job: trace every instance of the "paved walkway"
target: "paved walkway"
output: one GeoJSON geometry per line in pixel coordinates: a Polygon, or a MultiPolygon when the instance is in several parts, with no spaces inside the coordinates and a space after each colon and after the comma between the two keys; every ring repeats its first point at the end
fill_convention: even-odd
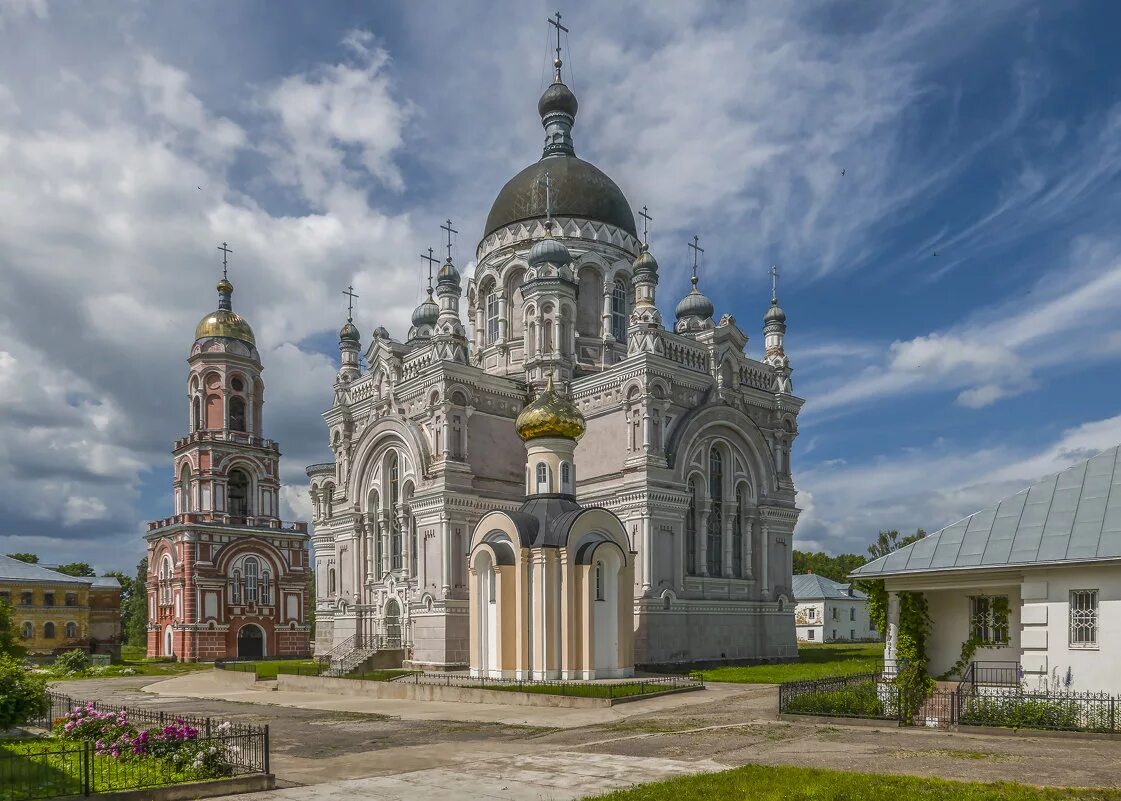
{"type": "Polygon", "coordinates": [[[622,703],[609,707],[569,708],[535,707],[506,704],[492,704],[385,699],[324,693],[267,690],[273,688],[270,682],[256,688],[245,680],[248,674],[215,670],[196,672],[150,684],[144,690],[159,695],[280,706],[300,709],[385,715],[404,720],[459,721],[556,728],[569,728],[617,722],[637,715],[693,707],[744,693],[744,685],[714,684],[705,689],[622,703]]]}
{"type": "Polygon", "coordinates": [[[599,794],[641,783],[656,781],[699,772],[722,770],[725,766],[709,761],[690,762],[660,758],[628,757],[591,753],[550,751],[531,755],[478,754],[477,758],[450,765],[384,775],[228,797],[232,801],[312,801],[323,799],[359,798],[370,801],[487,801],[569,801],[599,794]]]}

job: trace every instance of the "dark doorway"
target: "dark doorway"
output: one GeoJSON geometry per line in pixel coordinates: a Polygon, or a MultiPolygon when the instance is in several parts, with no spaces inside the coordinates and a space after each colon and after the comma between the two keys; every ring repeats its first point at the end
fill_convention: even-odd
{"type": "Polygon", "coordinates": [[[401,631],[400,608],[396,600],[391,599],[386,603],[385,612],[386,636],[387,640],[386,647],[391,648],[401,648],[401,631]]]}
{"type": "Polygon", "coordinates": [[[237,650],[238,659],[261,659],[264,655],[264,638],[262,630],[255,625],[249,624],[242,627],[238,633],[237,650]]]}

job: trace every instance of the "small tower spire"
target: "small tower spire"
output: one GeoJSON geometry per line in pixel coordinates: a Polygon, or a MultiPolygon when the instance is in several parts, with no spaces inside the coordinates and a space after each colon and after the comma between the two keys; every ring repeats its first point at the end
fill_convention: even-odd
{"type": "Polygon", "coordinates": [[[558,9],[555,13],[554,18],[548,18],[547,22],[556,29],[556,57],[554,61],[554,83],[561,83],[561,69],[562,65],[561,52],[561,32],[568,33],[569,29],[561,24],[562,16],[558,9]]]}
{"type": "Polygon", "coordinates": [[[420,256],[422,260],[428,262],[428,283],[427,294],[431,297],[433,293],[433,265],[439,263],[439,260],[433,257],[434,250],[431,247],[427,249],[427,254],[422,253],[420,256]]]}
{"type": "Polygon", "coordinates": [[[231,298],[233,289],[233,285],[228,281],[228,254],[233,252],[224,241],[217,249],[223,253],[223,275],[217,286],[219,297],[219,302],[218,306],[220,310],[228,311],[232,311],[232,303],[231,298]]]}
{"type": "Polygon", "coordinates": [[[652,216],[648,214],[648,207],[644,205],[639,215],[643,220],[643,244],[648,246],[648,223],[653,221],[652,216]]]}
{"type": "Polygon", "coordinates": [[[353,323],[353,303],[354,299],[360,297],[353,291],[354,289],[352,285],[348,285],[347,289],[342,292],[343,295],[348,297],[348,314],[347,323],[353,323]]]}
{"type": "Polygon", "coordinates": [[[695,234],[691,243],[688,243],[688,247],[692,249],[694,253],[694,258],[692,268],[691,284],[695,292],[698,284],[698,261],[700,254],[704,254],[704,249],[699,247],[699,235],[695,234]]]}
{"type": "Polygon", "coordinates": [[[447,233],[447,262],[452,263],[452,235],[460,233],[452,227],[452,221],[449,217],[444,225],[439,227],[447,233]]]}
{"type": "Polygon", "coordinates": [[[772,265],[770,272],[772,283],[772,296],[771,300],[773,306],[778,304],[777,297],[777,290],[778,270],[777,265],[772,265]]]}

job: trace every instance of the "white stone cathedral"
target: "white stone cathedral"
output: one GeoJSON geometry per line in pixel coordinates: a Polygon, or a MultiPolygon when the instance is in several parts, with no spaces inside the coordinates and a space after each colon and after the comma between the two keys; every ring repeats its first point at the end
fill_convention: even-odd
{"type": "Polygon", "coordinates": [[[349,319],[340,332],[341,367],[334,385],[334,405],[324,414],[335,462],[308,467],[314,511],[317,653],[339,656],[361,649],[399,649],[404,664],[430,669],[465,669],[469,666],[471,581],[468,560],[477,523],[489,512],[518,510],[530,485],[526,450],[515,430],[515,419],[552,377],[577,407],[588,429],[573,453],[580,480],[571,491],[580,504],[608,509],[624,523],[629,564],[619,569],[633,587],[633,658],[637,666],[783,659],[796,656],[791,577],[792,534],[798,515],[789,457],[803,400],[792,394],[791,369],[783,347],[785,316],[774,295],[764,318],[762,359],[747,356],[748,338],[728,313],[714,321],[714,305],[699,289],[695,268],[690,292],[676,305],[676,321],[667,329],[654,300],[660,265],[638,236],[632,208],[616,184],[598,168],[576,156],[572,136],[578,100],[562,81],[558,57],[554,80],[537,103],[546,134],[543,156],[508,181],[495,199],[476,251],[477,269],[466,285],[468,324],[459,316],[463,284],[450,252],[403,342],[377,327],[364,351],[357,328],[349,319]]]}

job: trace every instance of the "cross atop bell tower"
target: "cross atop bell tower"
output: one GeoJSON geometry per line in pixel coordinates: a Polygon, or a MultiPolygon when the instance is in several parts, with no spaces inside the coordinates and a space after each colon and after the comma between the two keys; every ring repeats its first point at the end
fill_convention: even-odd
{"type": "Polygon", "coordinates": [[[554,63],[555,72],[554,75],[554,82],[558,83],[562,82],[561,75],[561,68],[562,64],[561,53],[561,32],[568,33],[569,29],[561,24],[562,16],[558,9],[555,13],[554,18],[548,18],[547,23],[556,29],[556,57],[554,63]]]}

